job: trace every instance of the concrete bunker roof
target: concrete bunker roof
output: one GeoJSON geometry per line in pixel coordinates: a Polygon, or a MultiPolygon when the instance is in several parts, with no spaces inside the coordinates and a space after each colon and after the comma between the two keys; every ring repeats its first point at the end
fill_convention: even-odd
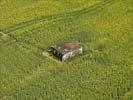
{"type": "Polygon", "coordinates": [[[67,42],[60,43],[54,46],[51,46],[59,52],[63,54],[66,54],[67,53],[75,50],[81,48],[81,44],[77,41],[65,41],[67,42]]]}

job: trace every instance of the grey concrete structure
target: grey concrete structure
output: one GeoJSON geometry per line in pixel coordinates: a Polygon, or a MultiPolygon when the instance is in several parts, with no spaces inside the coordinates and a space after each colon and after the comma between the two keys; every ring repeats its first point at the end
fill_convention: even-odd
{"type": "Polygon", "coordinates": [[[66,42],[55,45],[50,47],[50,51],[53,55],[57,57],[61,60],[64,61],[70,58],[76,56],[74,55],[82,54],[83,50],[82,46],[81,45],[78,41],[66,41],[66,42]]]}

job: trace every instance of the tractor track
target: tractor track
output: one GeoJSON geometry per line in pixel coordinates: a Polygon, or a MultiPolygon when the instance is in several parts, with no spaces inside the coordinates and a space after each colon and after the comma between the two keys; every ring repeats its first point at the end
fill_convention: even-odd
{"type": "Polygon", "coordinates": [[[111,4],[114,0],[104,0],[97,4],[95,4],[92,6],[81,10],[67,13],[54,15],[48,16],[42,16],[38,18],[37,18],[24,22],[11,26],[8,27],[0,30],[2,32],[6,34],[8,34],[12,32],[16,31],[20,29],[22,29],[28,26],[34,25],[42,22],[44,23],[48,21],[55,20],[62,20],[68,18],[74,17],[88,13],[86,14],[92,14],[103,9],[111,4]]]}
{"type": "MultiPolygon", "coordinates": [[[[92,6],[81,10],[68,13],[61,14],[50,16],[42,16],[38,18],[34,19],[24,22],[8,27],[0,30],[0,32],[1,32],[12,39],[13,43],[16,42],[23,42],[21,41],[20,41],[16,38],[12,32],[14,32],[20,29],[22,29],[26,27],[30,26],[43,22],[45,24],[47,24],[49,20],[50,21],[55,22],[60,21],[64,19],[75,17],[80,15],[89,14],[90,14],[90,15],[95,13],[103,9],[112,4],[114,0],[103,0],[105,1],[101,1],[100,3],[95,4],[92,6]]],[[[10,44],[10,42],[8,41],[3,43],[6,45],[10,44]]],[[[1,43],[0,46],[2,46],[1,43]]]]}
{"type": "MultiPolygon", "coordinates": [[[[22,41],[17,39],[13,34],[8,34],[14,32],[20,29],[22,29],[29,26],[34,25],[39,23],[44,22],[45,25],[45,22],[49,21],[54,20],[54,22],[55,22],[68,18],[70,18],[85,14],[91,14],[96,13],[96,12],[101,10],[112,4],[114,0],[105,0],[101,2],[93,5],[93,6],[77,11],[72,12],[63,14],[60,14],[52,16],[42,16],[39,18],[34,19],[24,22],[8,27],[1,30],[0,31],[7,36],[11,37],[13,42],[12,43],[16,42],[20,42],[24,43],[23,42],[24,41],[22,41]]],[[[30,43],[26,42],[24,42],[37,48],[42,50],[42,48],[34,45],[30,43]]],[[[10,44],[9,40],[8,42],[4,42],[5,46],[6,45],[10,44]]]]}

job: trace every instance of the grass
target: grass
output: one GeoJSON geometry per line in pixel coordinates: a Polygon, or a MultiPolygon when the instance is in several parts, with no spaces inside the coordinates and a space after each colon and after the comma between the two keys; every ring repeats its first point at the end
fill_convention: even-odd
{"type": "Polygon", "coordinates": [[[133,1],[115,0],[70,0],[50,0],[52,1],[44,0],[29,0],[25,1],[19,0],[0,0],[0,14],[1,12],[0,21],[0,71],[0,100],[69,100],[133,100],[133,57],[132,53],[133,51],[132,18],[133,18],[132,14],[133,6],[132,8],[133,1]],[[84,52],[83,54],[73,58],[62,64],[58,63],[50,58],[42,55],[42,52],[46,50],[50,45],[61,42],[67,40],[77,40],[81,42],[84,48],[84,52]]]}

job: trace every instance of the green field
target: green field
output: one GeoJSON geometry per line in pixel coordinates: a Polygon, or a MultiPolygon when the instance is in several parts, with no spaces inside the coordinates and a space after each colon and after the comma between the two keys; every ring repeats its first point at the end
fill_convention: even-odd
{"type": "Polygon", "coordinates": [[[133,0],[0,0],[0,100],[133,100],[133,0]],[[42,52],[47,50],[49,46],[67,40],[75,40],[80,41],[83,46],[84,51],[82,55],[77,56],[63,63],[42,55],[42,52]]]}

